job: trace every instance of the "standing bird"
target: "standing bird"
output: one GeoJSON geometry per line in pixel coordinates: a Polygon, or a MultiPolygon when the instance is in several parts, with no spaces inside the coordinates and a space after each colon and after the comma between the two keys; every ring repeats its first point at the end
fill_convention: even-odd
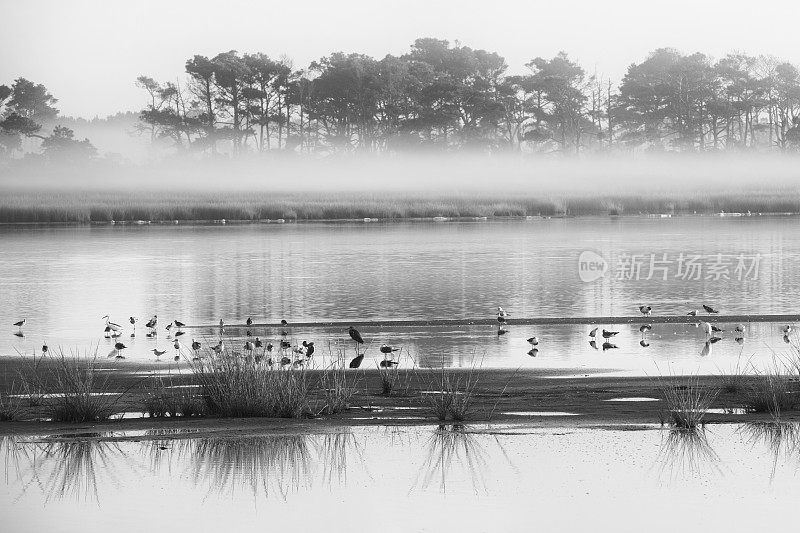
{"type": "Polygon", "coordinates": [[[648,324],[643,324],[645,325],[640,326],[639,331],[644,334],[652,329],[652,325],[648,324]]]}
{"type": "Polygon", "coordinates": [[[178,320],[174,320],[174,325],[179,329],[185,327],[185,323],[182,322],[178,320]]]}
{"type": "Polygon", "coordinates": [[[594,327],[589,333],[589,335],[591,338],[595,338],[597,333],[598,327],[594,327]]]}
{"type": "Polygon", "coordinates": [[[23,320],[16,322],[13,325],[21,329],[25,324],[26,322],[26,318],[23,319],[23,320]]]}
{"type": "Polygon", "coordinates": [[[244,350],[249,351],[247,352],[252,352],[254,348],[254,344],[250,341],[246,341],[244,345],[244,350]]]}
{"type": "Polygon", "coordinates": [[[745,333],[746,327],[745,329],[745,325],[741,324],[738,324],[734,329],[736,333],[741,334],[745,333]]]}
{"type": "Polygon", "coordinates": [[[705,311],[710,314],[718,314],[719,312],[718,310],[713,308],[713,307],[703,304],[702,306],[705,311]]]}
{"type": "Polygon", "coordinates": [[[116,344],[115,342],[114,348],[119,351],[123,350],[127,348],[122,342],[117,342],[116,344]]]}
{"type": "Polygon", "coordinates": [[[380,348],[380,352],[385,355],[388,355],[400,350],[400,348],[395,348],[390,346],[386,344],[383,344],[380,348]]]}
{"type": "Polygon", "coordinates": [[[645,316],[650,316],[652,310],[651,306],[643,305],[639,307],[639,311],[645,316]]]}
{"type": "Polygon", "coordinates": [[[212,347],[212,350],[217,354],[221,354],[224,350],[224,341],[220,340],[218,344],[216,346],[212,347]]]}
{"type": "Polygon", "coordinates": [[[256,348],[260,348],[263,347],[263,342],[259,339],[261,338],[256,337],[254,343],[254,344],[256,348]]]}
{"type": "Polygon", "coordinates": [[[357,356],[349,363],[349,368],[354,369],[355,369],[359,368],[364,358],[364,354],[361,354],[357,356]]]}
{"type": "Polygon", "coordinates": [[[385,359],[381,361],[380,360],[379,366],[382,368],[391,368],[391,367],[399,365],[399,361],[385,359]]]}
{"type": "Polygon", "coordinates": [[[786,325],[782,330],[785,335],[788,335],[792,330],[793,329],[791,325],[786,325]]]}
{"type": "Polygon", "coordinates": [[[158,358],[166,353],[167,350],[160,350],[156,348],[154,348],[153,350],[152,348],[152,353],[158,358]]]}
{"type": "Polygon", "coordinates": [[[612,337],[617,335],[620,331],[611,331],[603,329],[602,334],[603,338],[608,339],[612,337]]]}
{"type": "Polygon", "coordinates": [[[697,310],[693,310],[689,312],[686,314],[689,316],[697,316],[697,310]]]}
{"type": "Polygon", "coordinates": [[[538,337],[534,336],[533,336],[529,338],[528,337],[527,342],[533,346],[537,346],[539,343],[538,337]]]}
{"type": "Polygon", "coordinates": [[[253,321],[251,317],[248,317],[246,321],[246,326],[251,327],[253,323],[253,321]]]}
{"type": "Polygon", "coordinates": [[[308,358],[312,357],[315,351],[314,341],[310,342],[303,341],[302,344],[306,351],[305,355],[308,358]]]}
{"type": "Polygon", "coordinates": [[[497,311],[498,318],[499,317],[506,317],[510,315],[503,309],[504,308],[498,306],[497,311]]]}
{"type": "Polygon", "coordinates": [[[200,350],[202,344],[194,339],[192,339],[191,347],[193,351],[197,351],[200,350]]]}
{"type": "MultiPolygon", "coordinates": [[[[113,322],[110,321],[108,315],[107,315],[102,318],[105,319],[106,328],[108,328],[108,330],[115,332],[113,333],[118,333],[122,331],[122,326],[113,322]]],[[[23,322],[24,324],[24,319],[23,322]]]]}
{"type": "Polygon", "coordinates": [[[148,328],[154,330],[156,328],[158,320],[156,315],[155,315],[144,325],[148,328]]]}
{"type": "Polygon", "coordinates": [[[357,344],[362,344],[365,342],[364,341],[359,331],[354,328],[353,326],[350,326],[348,330],[349,335],[356,343],[357,344]]]}
{"type": "Polygon", "coordinates": [[[288,326],[288,322],[284,319],[283,318],[280,322],[281,325],[284,326],[288,326]]]}
{"type": "Polygon", "coordinates": [[[497,336],[503,335],[507,333],[507,331],[502,324],[498,326],[497,336]]]}
{"type": "Polygon", "coordinates": [[[49,350],[48,345],[47,347],[46,341],[42,346],[42,354],[43,356],[47,354],[49,350]]]}

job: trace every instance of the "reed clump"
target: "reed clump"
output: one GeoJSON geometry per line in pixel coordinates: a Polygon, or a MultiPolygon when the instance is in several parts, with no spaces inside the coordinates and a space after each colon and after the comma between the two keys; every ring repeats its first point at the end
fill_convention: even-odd
{"type": "Polygon", "coordinates": [[[67,354],[60,350],[49,357],[49,363],[36,374],[40,390],[56,390],[48,395],[48,401],[44,403],[46,412],[52,420],[64,422],[86,422],[107,420],[114,414],[116,405],[123,393],[112,390],[108,373],[100,372],[96,353],[91,355],[67,354]]]}
{"type": "Polygon", "coordinates": [[[151,418],[203,416],[204,412],[203,402],[192,392],[194,388],[188,388],[184,386],[176,386],[170,378],[157,377],[150,384],[143,402],[144,411],[151,418]]]}
{"type": "Polygon", "coordinates": [[[473,397],[477,380],[472,370],[465,373],[458,371],[447,371],[443,369],[439,377],[436,381],[429,397],[429,406],[434,416],[440,421],[451,420],[457,422],[468,420],[474,414],[473,397]]]}
{"type": "MultiPolygon", "coordinates": [[[[684,380],[670,380],[661,384],[662,395],[666,406],[666,422],[674,428],[691,430],[701,427],[707,411],[711,406],[719,393],[718,389],[701,386],[698,377],[690,377],[684,380]]],[[[662,416],[662,424],[664,419],[662,416]]]]}

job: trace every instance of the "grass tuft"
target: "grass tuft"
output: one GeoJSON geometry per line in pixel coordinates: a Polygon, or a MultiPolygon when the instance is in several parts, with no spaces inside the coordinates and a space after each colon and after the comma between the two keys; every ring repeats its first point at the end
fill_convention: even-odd
{"type": "Polygon", "coordinates": [[[669,425],[675,428],[693,430],[701,426],[707,410],[712,405],[718,394],[718,390],[701,386],[697,377],[688,377],[685,382],[672,380],[661,385],[662,392],[666,408],[666,420],[669,425]]]}

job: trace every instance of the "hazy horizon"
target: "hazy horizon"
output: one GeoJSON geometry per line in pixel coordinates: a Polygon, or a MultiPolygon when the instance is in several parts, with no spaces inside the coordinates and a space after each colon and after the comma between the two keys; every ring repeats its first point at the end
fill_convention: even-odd
{"type": "Polygon", "coordinates": [[[365,53],[377,58],[406,53],[416,37],[435,37],[498,53],[506,59],[510,73],[524,72],[524,64],[537,56],[550,57],[563,50],[588,71],[618,81],[631,63],[641,61],[655,48],[670,47],[689,53],[699,51],[717,58],[731,51],[770,55],[800,64],[795,25],[800,9],[797,3],[783,0],[760,5],[755,16],[741,16],[754,8],[743,2],[712,1],[699,4],[685,0],[670,3],[669,9],[647,6],[631,0],[616,1],[613,6],[595,2],[547,4],[545,13],[541,3],[506,1],[494,2],[489,10],[481,2],[406,2],[402,8],[357,0],[333,3],[312,1],[301,4],[228,2],[222,10],[211,1],[108,3],[95,0],[65,3],[46,0],[6,4],[0,44],[7,51],[22,50],[26,53],[7,53],[0,67],[0,79],[7,83],[20,76],[45,84],[59,100],[61,115],[89,118],[142,109],[147,98],[133,83],[140,73],[164,80],[182,79],[184,62],[197,53],[212,56],[222,51],[263,52],[275,57],[288,56],[297,68],[304,68],[312,61],[336,51],[365,53]]]}

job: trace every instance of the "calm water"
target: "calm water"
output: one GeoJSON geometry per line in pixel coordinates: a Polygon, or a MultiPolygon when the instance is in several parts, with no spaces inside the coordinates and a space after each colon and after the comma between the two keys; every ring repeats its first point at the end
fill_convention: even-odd
{"type": "Polygon", "coordinates": [[[674,531],[677,519],[692,531],[762,531],[785,526],[799,495],[798,425],[711,425],[703,432],[691,434],[649,427],[612,429],[554,428],[509,425],[487,428],[387,427],[333,428],[325,432],[192,437],[192,433],[123,432],[77,438],[54,436],[6,438],[0,441],[0,508],[5,526],[16,532],[65,531],[140,531],[145,522],[158,531],[373,531],[674,531]]]}
{"type": "MultiPolygon", "coordinates": [[[[402,319],[491,318],[498,304],[516,317],[633,316],[642,302],[653,306],[655,314],[683,314],[708,302],[726,313],[796,313],[800,287],[800,219],[789,217],[695,217],[668,219],[631,218],[559,219],[506,222],[372,223],[221,226],[105,226],[70,228],[0,229],[0,322],[7,325],[0,339],[0,354],[33,353],[45,342],[67,348],[97,346],[103,356],[114,342],[102,338],[103,314],[124,325],[131,314],[141,320],[136,339],[123,334],[129,360],[152,358],[151,348],[171,348],[172,342],[162,328],[157,339],[145,339],[142,325],[152,314],[193,324],[216,324],[221,317],[231,324],[251,316],[257,321],[345,321],[402,319]],[[579,278],[578,261],[583,251],[591,251],[606,260],[606,276],[587,283],[579,278]],[[17,337],[11,323],[26,317],[25,338],[17,337]]],[[[464,365],[480,358],[485,366],[550,366],[652,369],[674,362],[724,367],[740,354],[759,363],[788,348],[779,330],[783,324],[752,324],[742,346],[727,331],[708,357],[699,358],[706,339],[702,331],[685,325],[657,325],[647,339],[649,348],[641,347],[638,326],[620,326],[616,350],[596,351],[588,345],[587,326],[515,327],[499,339],[492,327],[362,329],[373,348],[384,341],[400,345],[421,365],[464,365]],[[535,333],[542,341],[537,358],[528,357],[525,339],[535,333]]],[[[347,337],[343,330],[312,329],[292,332],[293,340],[315,340],[319,346],[347,337]]],[[[193,335],[215,343],[216,331],[208,329],[185,335],[187,344],[193,335]]],[[[260,330],[251,333],[272,340],[278,332],[260,330]]]]}

